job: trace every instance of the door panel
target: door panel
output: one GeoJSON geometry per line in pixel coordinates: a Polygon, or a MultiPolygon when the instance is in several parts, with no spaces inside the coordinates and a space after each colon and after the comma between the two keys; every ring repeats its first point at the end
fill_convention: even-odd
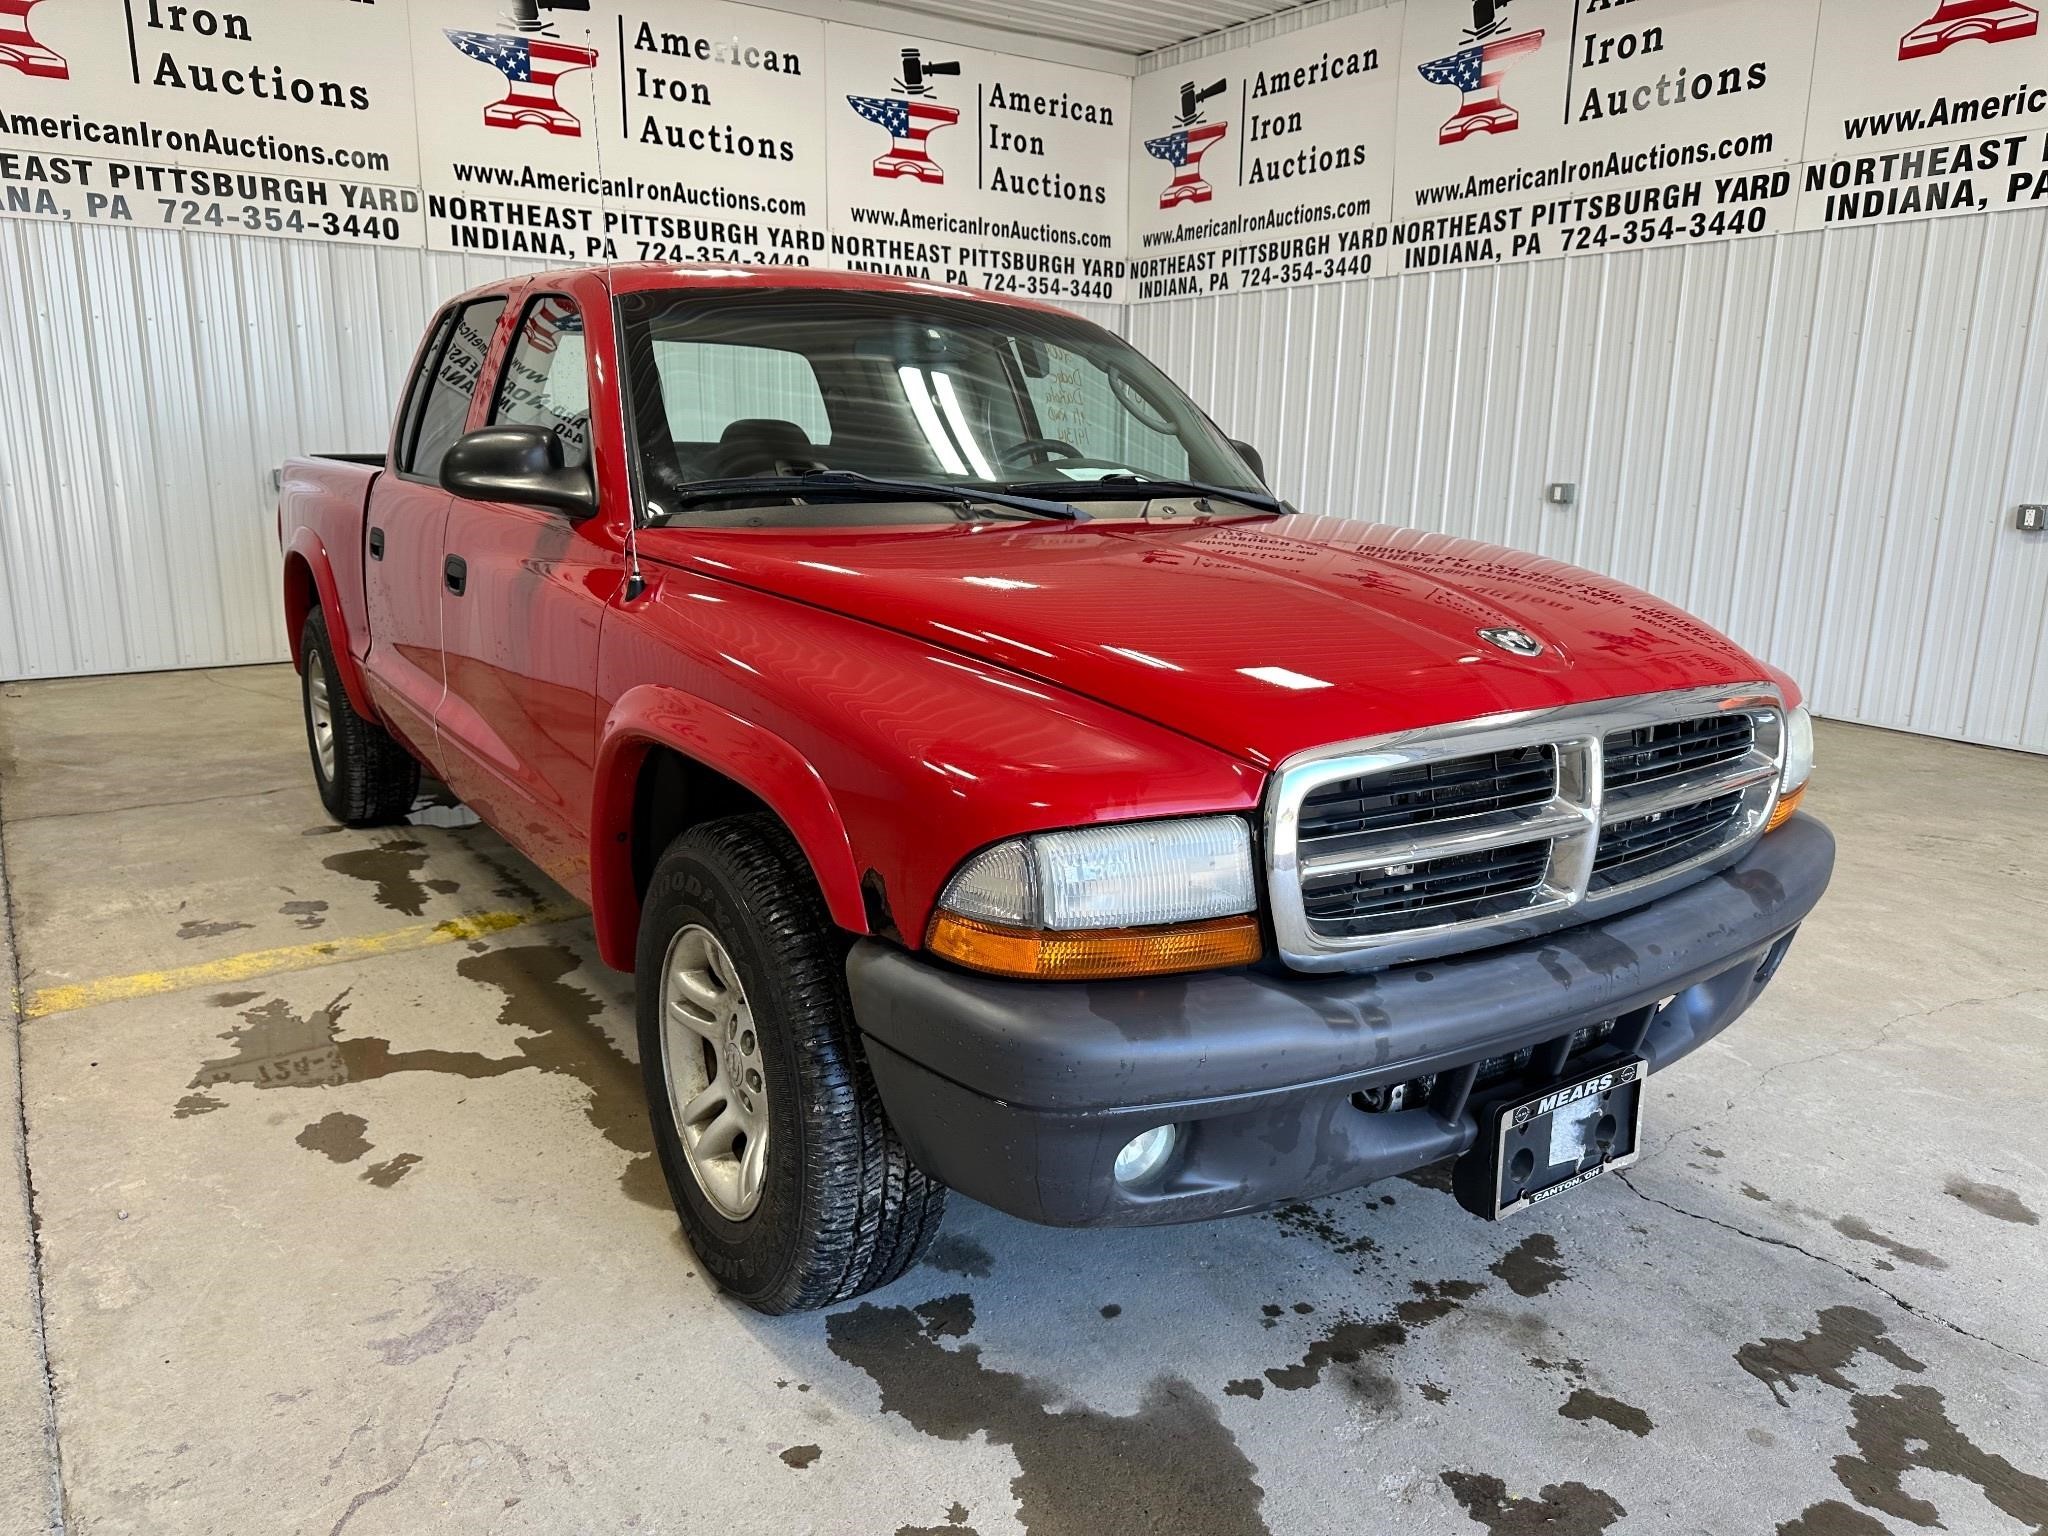
{"type": "Polygon", "coordinates": [[[437,322],[400,413],[390,469],[374,485],[366,512],[365,588],[370,642],[364,673],[375,704],[389,727],[431,766],[439,763],[434,724],[446,683],[442,651],[442,570],[450,496],[437,484],[441,460],[470,418],[477,382],[507,301],[498,295],[451,310],[437,322]]]}
{"type": "MultiPolygon", "coordinates": [[[[452,499],[447,521],[445,552],[463,565],[459,594],[444,574],[440,594],[447,687],[436,720],[449,784],[463,799],[560,882],[581,895],[588,890],[588,833],[598,716],[595,695],[598,636],[603,614],[624,579],[623,559],[601,536],[598,518],[578,525],[556,511],[452,499]]],[[[544,292],[525,303],[489,423],[544,425],[556,431],[571,465],[590,462],[587,369],[579,309],[564,296],[544,292]]]]}

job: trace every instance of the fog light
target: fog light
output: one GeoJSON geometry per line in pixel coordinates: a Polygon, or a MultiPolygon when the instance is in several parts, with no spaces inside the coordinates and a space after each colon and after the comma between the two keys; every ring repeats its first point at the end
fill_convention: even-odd
{"type": "Polygon", "coordinates": [[[1130,1187],[1144,1182],[1163,1168],[1177,1141],[1177,1128],[1170,1124],[1152,1129],[1133,1138],[1118,1152],[1114,1165],[1114,1174],[1119,1183],[1130,1187]]]}

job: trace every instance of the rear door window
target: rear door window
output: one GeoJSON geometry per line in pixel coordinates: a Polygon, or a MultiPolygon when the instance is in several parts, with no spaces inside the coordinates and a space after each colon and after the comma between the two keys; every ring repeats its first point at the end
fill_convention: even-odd
{"type": "Polygon", "coordinates": [[[443,457],[464,430],[491,340],[507,304],[504,297],[498,296],[471,303],[457,312],[444,340],[430,352],[416,421],[412,424],[408,441],[400,443],[398,471],[413,478],[437,481],[443,457]]]}
{"type": "Polygon", "coordinates": [[[564,463],[573,468],[590,463],[590,419],[585,337],[582,313],[568,297],[549,293],[533,299],[526,308],[516,343],[508,357],[491,421],[496,424],[544,426],[554,432],[563,445],[564,463]]]}

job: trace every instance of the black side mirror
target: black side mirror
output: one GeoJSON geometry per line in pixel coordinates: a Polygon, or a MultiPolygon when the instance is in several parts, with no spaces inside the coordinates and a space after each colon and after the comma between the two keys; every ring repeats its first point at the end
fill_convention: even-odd
{"type": "Polygon", "coordinates": [[[598,510],[595,482],[588,466],[567,467],[560,437],[551,429],[532,424],[487,427],[464,435],[449,448],[441,464],[440,485],[449,492],[467,499],[549,507],[581,520],[598,510]]]}
{"type": "Polygon", "coordinates": [[[1268,484],[1263,457],[1259,450],[1248,443],[1240,440],[1230,439],[1231,445],[1240,457],[1251,469],[1262,484],[1268,484]]]}

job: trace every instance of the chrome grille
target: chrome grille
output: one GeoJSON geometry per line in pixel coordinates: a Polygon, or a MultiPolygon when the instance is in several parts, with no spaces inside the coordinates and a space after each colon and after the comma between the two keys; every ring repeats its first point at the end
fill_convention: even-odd
{"type": "Polygon", "coordinates": [[[1269,884],[1279,948],[1289,965],[1314,971],[1370,968],[1497,943],[1569,925],[1648,899],[1738,851],[1764,827],[1775,804],[1783,747],[1784,705],[1772,687],[1692,691],[1502,717],[1322,749],[1289,760],[1275,776],[1268,806],[1269,884]]]}
{"type": "Polygon", "coordinates": [[[1410,769],[1376,776],[1339,780],[1315,790],[1304,799],[1299,835],[1304,843],[1331,848],[1347,837],[1540,805],[1555,795],[1556,756],[1546,748],[1532,747],[1451,761],[1419,764],[1410,769]]]}

